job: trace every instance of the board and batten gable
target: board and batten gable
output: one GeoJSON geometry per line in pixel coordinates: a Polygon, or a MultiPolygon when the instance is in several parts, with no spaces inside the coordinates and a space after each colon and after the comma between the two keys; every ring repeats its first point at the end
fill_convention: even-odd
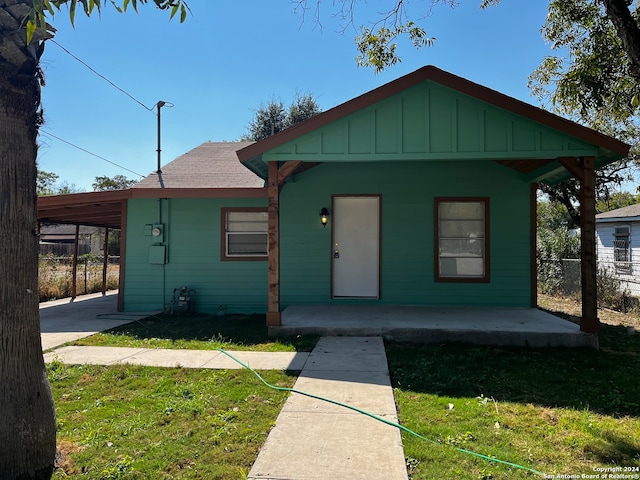
{"type": "Polygon", "coordinates": [[[263,154],[263,162],[292,160],[334,162],[417,160],[508,160],[526,155],[528,159],[598,155],[597,147],[577,139],[569,137],[535,121],[509,113],[495,106],[431,81],[426,81],[351,114],[315,131],[285,143],[263,154]]]}
{"type": "Polygon", "coordinates": [[[195,311],[211,313],[224,309],[226,313],[240,312],[245,313],[264,312],[266,308],[267,276],[267,261],[221,261],[221,210],[226,207],[266,207],[266,199],[200,198],[174,198],[170,199],[129,199],[128,205],[126,245],[127,259],[125,278],[124,306],[126,311],[166,310],[170,308],[174,290],[183,286],[195,290],[195,311]],[[151,263],[150,252],[154,243],[162,243],[166,248],[166,264],[151,263]],[[148,225],[161,224],[163,228],[162,242],[158,242],[153,236],[148,234],[148,225]]]}
{"type": "Polygon", "coordinates": [[[282,190],[280,203],[281,245],[281,307],[297,304],[359,303],[421,305],[494,306],[529,307],[531,303],[531,226],[530,189],[515,171],[490,161],[430,162],[410,162],[387,162],[325,163],[299,175],[282,190]],[[381,195],[381,236],[380,299],[331,299],[331,267],[332,255],[331,214],[326,228],[321,225],[318,214],[323,207],[331,208],[333,195],[381,195]],[[486,197],[489,201],[490,265],[490,281],[486,283],[452,283],[435,281],[434,222],[434,201],[435,197],[486,197]]]}

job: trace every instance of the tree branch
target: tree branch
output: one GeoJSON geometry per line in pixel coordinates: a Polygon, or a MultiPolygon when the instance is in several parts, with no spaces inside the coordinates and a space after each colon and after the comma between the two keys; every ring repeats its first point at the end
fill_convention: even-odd
{"type": "Polygon", "coordinates": [[[633,72],[636,77],[640,79],[640,29],[636,21],[633,17],[629,9],[628,0],[602,0],[606,10],[607,15],[616,29],[618,35],[621,40],[625,51],[631,63],[633,72]]]}

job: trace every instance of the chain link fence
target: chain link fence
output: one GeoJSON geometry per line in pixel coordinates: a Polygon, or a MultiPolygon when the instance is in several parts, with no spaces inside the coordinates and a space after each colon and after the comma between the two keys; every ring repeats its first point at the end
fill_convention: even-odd
{"type": "MultiPolygon", "coordinates": [[[[597,293],[599,306],[623,312],[640,309],[640,262],[622,261],[616,261],[612,258],[599,258],[597,264],[597,293]]],[[[579,259],[567,259],[537,258],[537,270],[538,289],[540,293],[570,297],[581,300],[581,267],[579,259]]]]}
{"type": "MultiPolygon", "coordinates": [[[[38,284],[40,302],[54,299],[70,297],[72,293],[73,275],[73,256],[62,256],[44,255],[39,257],[38,284]]],[[[104,257],[95,255],[83,255],[78,258],[76,273],[76,295],[98,292],[102,291],[103,269],[104,257]]],[[[107,264],[106,286],[107,290],[117,289],[119,280],[119,256],[109,256],[107,264]]]]}

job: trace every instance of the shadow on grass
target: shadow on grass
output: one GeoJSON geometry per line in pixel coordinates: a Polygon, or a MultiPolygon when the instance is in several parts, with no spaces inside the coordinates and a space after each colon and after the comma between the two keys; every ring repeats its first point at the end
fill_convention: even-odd
{"type": "MultiPolygon", "coordinates": [[[[175,315],[161,314],[110,329],[102,333],[123,335],[139,340],[154,338],[170,340],[201,341],[206,342],[213,341],[248,346],[274,343],[274,339],[269,338],[265,315],[254,314],[248,315],[239,314],[222,316],[204,315],[175,315]]],[[[292,338],[278,339],[279,343],[292,346],[297,351],[311,351],[319,338],[312,335],[292,338]]]]}
{"type": "Polygon", "coordinates": [[[401,344],[387,344],[387,353],[393,386],[405,390],[454,397],[493,397],[497,400],[539,405],[551,408],[558,407],[582,409],[615,417],[628,416],[640,417],[640,335],[627,336],[626,327],[603,325],[600,335],[600,350],[582,349],[537,349],[482,347],[454,344],[430,346],[420,346],[401,344]]]}

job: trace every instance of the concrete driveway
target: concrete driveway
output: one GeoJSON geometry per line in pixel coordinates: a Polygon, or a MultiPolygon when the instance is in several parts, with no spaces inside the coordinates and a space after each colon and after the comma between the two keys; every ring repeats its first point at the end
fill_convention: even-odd
{"type": "Polygon", "coordinates": [[[40,318],[42,347],[44,351],[54,348],[67,342],[76,340],[80,338],[92,335],[98,332],[143,318],[157,312],[145,312],[125,313],[117,312],[117,291],[108,291],[104,297],[101,293],[79,296],[72,300],[68,298],[64,299],[40,303],[40,318]]]}

